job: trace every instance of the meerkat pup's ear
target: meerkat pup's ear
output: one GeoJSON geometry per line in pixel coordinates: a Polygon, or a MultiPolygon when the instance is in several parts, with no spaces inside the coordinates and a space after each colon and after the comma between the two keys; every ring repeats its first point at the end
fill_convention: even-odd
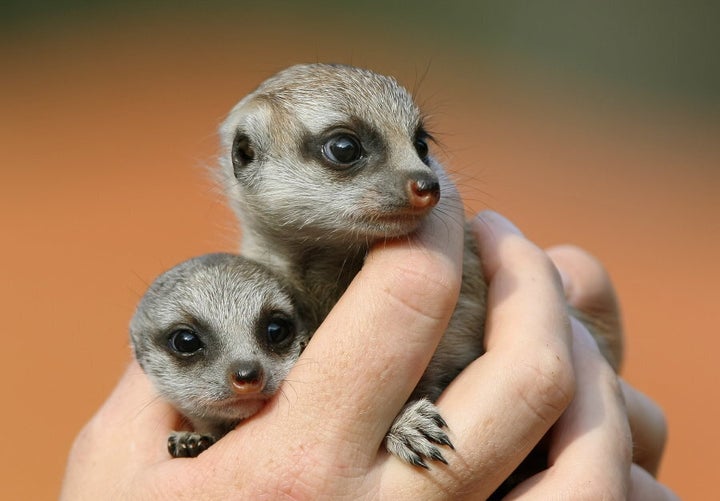
{"type": "Polygon", "coordinates": [[[231,152],[231,156],[234,172],[237,178],[238,171],[252,162],[255,157],[255,152],[251,144],[250,139],[247,134],[238,130],[235,135],[232,146],[231,152]]]}
{"type": "Polygon", "coordinates": [[[263,145],[267,140],[267,129],[271,111],[267,105],[251,94],[236,105],[222,125],[220,130],[223,143],[226,153],[226,159],[230,160],[234,176],[238,178],[244,168],[253,163],[263,150],[263,145]]]}

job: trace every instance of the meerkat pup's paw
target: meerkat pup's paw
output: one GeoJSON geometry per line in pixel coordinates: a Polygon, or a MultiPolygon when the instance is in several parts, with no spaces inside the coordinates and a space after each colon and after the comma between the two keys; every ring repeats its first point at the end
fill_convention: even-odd
{"type": "Polygon", "coordinates": [[[405,462],[428,469],[427,460],[435,460],[447,464],[438,446],[445,446],[454,449],[448,435],[442,430],[447,426],[435,405],[427,399],[423,398],[419,400],[408,403],[396,418],[391,427],[385,439],[387,450],[405,462]]]}
{"type": "Polygon", "coordinates": [[[168,439],[168,450],[171,456],[176,458],[181,457],[195,457],[215,443],[215,439],[211,436],[198,434],[198,433],[184,431],[182,432],[172,432],[168,439]]]}

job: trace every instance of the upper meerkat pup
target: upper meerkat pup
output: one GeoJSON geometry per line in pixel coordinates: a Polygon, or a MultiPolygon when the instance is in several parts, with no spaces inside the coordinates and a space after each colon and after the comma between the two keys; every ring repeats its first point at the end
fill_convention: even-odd
{"type": "MultiPolygon", "coordinates": [[[[350,66],[313,64],[293,66],[271,77],[236,105],[222,127],[222,181],[243,227],[242,253],[272,268],[285,277],[301,292],[299,306],[312,331],[319,325],[361,267],[369,247],[378,240],[403,236],[414,231],[439,203],[460,203],[459,199],[439,198],[447,178],[441,165],[431,156],[428,143],[431,139],[421,113],[409,93],[392,78],[350,66]]],[[[391,429],[386,443],[389,450],[407,461],[425,466],[425,458],[442,459],[441,453],[430,443],[449,444],[441,429],[442,421],[426,399],[435,400],[448,383],[466,366],[482,353],[485,286],[473,239],[468,236],[461,296],[450,326],[408,405],[391,429]],[[405,438],[410,432],[425,438],[412,441],[405,438]]]]}
{"type": "Polygon", "coordinates": [[[264,267],[243,257],[229,254],[208,254],[183,262],[159,276],[151,285],[141,300],[131,321],[130,332],[135,357],[162,397],[167,400],[191,422],[194,432],[175,432],[169,437],[168,448],[172,456],[196,456],[229,431],[240,421],[257,412],[277,391],[308,341],[309,333],[298,313],[292,291],[279,278],[264,267]]]}
{"type": "MultiPolygon", "coordinates": [[[[221,180],[243,228],[242,253],[278,271],[301,292],[299,306],[312,331],[319,325],[361,267],[369,247],[377,241],[408,235],[444,204],[461,203],[453,194],[445,171],[431,153],[428,143],[432,140],[422,115],[409,93],[392,78],[350,66],[322,64],[293,65],[268,79],[235,106],[221,127],[221,180]]],[[[466,232],[462,287],[459,301],[447,330],[405,410],[398,417],[386,440],[388,449],[405,460],[424,467],[426,458],[443,459],[432,443],[447,444],[447,437],[438,430],[443,422],[425,399],[435,400],[452,379],[483,352],[486,286],[472,235],[466,232]],[[421,438],[410,440],[396,438],[409,436],[413,432],[421,438]]],[[[620,339],[598,340],[614,367],[620,362],[620,339]]]]}

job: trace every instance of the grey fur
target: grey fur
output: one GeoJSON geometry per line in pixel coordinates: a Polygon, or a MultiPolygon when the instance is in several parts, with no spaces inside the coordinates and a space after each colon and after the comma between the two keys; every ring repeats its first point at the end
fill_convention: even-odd
{"type": "Polygon", "coordinates": [[[235,426],[240,421],[257,412],[278,389],[308,341],[309,333],[297,311],[293,292],[281,279],[264,267],[244,257],[228,254],[209,254],[185,261],[159,276],[143,296],[130,323],[130,335],[135,356],[163,398],[176,407],[192,424],[194,432],[175,432],[169,437],[168,446],[172,456],[196,456],[235,426]],[[172,334],[184,329],[193,332],[202,340],[203,348],[194,355],[181,355],[170,347],[172,334]],[[259,371],[258,387],[241,394],[233,390],[233,375],[241,368],[251,367],[259,371]],[[289,327],[289,337],[280,343],[272,344],[267,339],[268,324],[272,321],[289,327]]]}
{"type": "MultiPolygon", "coordinates": [[[[441,165],[430,155],[424,162],[414,148],[418,133],[424,133],[423,117],[409,93],[392,78],[350,66],[316,64],[293,66],[268,79],[235,106],[221,128],[223,151],[221,158],[221,180],[243,228],[242,253],[269,266],[288,279],[299,292],[301,312],[314,332],[359,270],[371,244],[384,239],[404,236],[413,232],[425,217],[433,217],[433,211],[412,209],[406,186],[415,180],[433,180],[447,187],[447,176],[441,165]],[[323,158],[322,142],[340,130],[351,131],[363,143],[364,157],[351,167],[338,169],[323,158]]],[[[482,354],[486,288],[473,238],[467,233],[461,295],[450,325],[404,411],[399,415],[386,439],[387,450],[414,464],[425,465],[425,459],[444,460],[436,446],[451,444],[442,430],[444,423],[431,403],[463,368],[482,354]]],[[[461,202],[444,195],[435,211],[441,211],[444,204],[461,202]]]]}

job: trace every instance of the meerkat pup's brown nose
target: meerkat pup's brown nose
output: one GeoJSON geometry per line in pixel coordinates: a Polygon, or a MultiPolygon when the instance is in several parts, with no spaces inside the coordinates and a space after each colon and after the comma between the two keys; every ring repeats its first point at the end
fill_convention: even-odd
{"type": "Polygon", "coordinates": [[[433,207],[438,203],[440,196],[440,186],[437,179],[421,178],[408,180],[407,189],[409,202],[412,207],[418,209],[424,209],[433,207]]]}
{"type": "Polygon", "coordinates": [[[257,393],[262,390],[264,382],[264,374],[261,366],[257,363],[251,362],[237,364],[230,372],[230,381],[233,391],[238,394],[246,394],[257,393]]]}

